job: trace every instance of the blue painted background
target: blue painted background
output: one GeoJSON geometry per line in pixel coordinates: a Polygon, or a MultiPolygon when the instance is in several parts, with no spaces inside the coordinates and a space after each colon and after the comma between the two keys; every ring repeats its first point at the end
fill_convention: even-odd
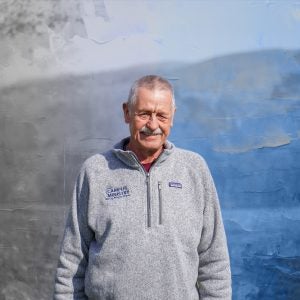
{"type": "Polygon", "coordinates": [[[185,74],[188,80],[178,80],[182,89],[178,89],[178,113],[173,138],[177,145],[191,149],[202,154],[207,160],[213,173],[220,196],[230,252],[233,278],[233,299],[300,299],[300,176],[300,60],[299,52],[275,51],[276,50],[229,56],[210,61],[197,66],[191,66],[185,74]]]}

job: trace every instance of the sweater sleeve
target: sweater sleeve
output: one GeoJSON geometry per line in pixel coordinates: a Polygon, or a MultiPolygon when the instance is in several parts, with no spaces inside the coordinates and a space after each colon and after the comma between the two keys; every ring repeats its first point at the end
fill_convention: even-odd
{"type": "Polygon", "coordinates": [[[199,264],[197,285],[200,297],[203,300],[231,300],[231,279],[230,264],[226,238],[222,219],[218,197],[212,177],[208,168],[205,163],[204,176],[204,197],[205,201],[203,215],[203,227],[200,242],[198,248],[199,260],[199,264]]]}
{"type": "Polygon", "coordinates": [[[54,292],[54,300],[67,300],[72,299],[80,300],[87,299],[84,290],[85,271],[87,267],[89,246],[94,236],[93,231],[89,228],[87,218],[88,208],[89,188],[88,177],[83,168],[77,179],[73,194],[73,198],[66,225],[56,274],[54,292]]]}

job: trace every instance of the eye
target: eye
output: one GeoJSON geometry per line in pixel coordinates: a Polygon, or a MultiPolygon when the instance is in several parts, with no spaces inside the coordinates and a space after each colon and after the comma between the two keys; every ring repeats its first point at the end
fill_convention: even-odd
{"type": "Polygon", "coordinates": [[[149,118],[149,113],[145,112],[141,112],[137,114],[138,117],[144,120],[147,120],[145,119],[149,118]]]}
{"type": "Polygon", "coordinates": [[[168,120],[168,116],[162,114],[158,114],[157,116],[158,120],[163,121],[167,121],[168,120]]]}

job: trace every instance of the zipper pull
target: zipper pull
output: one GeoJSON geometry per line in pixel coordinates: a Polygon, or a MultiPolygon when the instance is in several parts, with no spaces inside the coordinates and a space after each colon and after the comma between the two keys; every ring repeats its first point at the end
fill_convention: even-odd
{"type": "Polygon", "coordinates": [[[161,182],[159,180],[158,185],[158,189],[161,190],[161,182]]]}

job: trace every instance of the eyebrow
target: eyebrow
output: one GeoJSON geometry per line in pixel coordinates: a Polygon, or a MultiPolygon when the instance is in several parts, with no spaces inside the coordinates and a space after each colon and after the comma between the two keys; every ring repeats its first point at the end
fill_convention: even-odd
{"type": "Polygon", "coordinates": [[[172,111],[168,112],[164,111],[164,110],[159,109],[156,111],[154,111],[150,109],[144,108],[140,108],[142,109],[137,109],[134,111],[138,112],[142,112],[153,113],[160,114],[158,113],[163,114],[168,114],[172,111]]]}

